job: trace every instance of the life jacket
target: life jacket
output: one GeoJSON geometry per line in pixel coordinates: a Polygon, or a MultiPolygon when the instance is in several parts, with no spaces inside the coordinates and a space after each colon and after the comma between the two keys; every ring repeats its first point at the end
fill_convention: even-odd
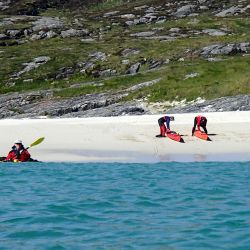
{"type": "Polygon", "coordinates": [[[28,150],[25,149],[21,151],[20,154],[20,159],[18,159],[22,162],[25,162],[29,160],[31,156],[30,155],[28,151],[28,150]]]}
{"type": "Polygon", "coordinates": [[[6,158],[6,161],[13,161],[17,159],[16,151],[13,150],[9,152],[6,158]]]}
{"type": "Polygon", "coordinates": [[[206,117],[202,116],[198,116],[196,117],[197,119],[197,126],[202,126],[200,125],[206,121],[206,117]]]}
{"type": "Polygon", "coordinates": [[[13,150],[9,152],[8,156],[6,157],[6,161],[13,161],[18,160],[22,162],[25,162],[29,160],[30,159],[30,155],[28,151],[26,149],[22,149],[22,151],[21,149],[19,153],[17,150],[13,150]]]}

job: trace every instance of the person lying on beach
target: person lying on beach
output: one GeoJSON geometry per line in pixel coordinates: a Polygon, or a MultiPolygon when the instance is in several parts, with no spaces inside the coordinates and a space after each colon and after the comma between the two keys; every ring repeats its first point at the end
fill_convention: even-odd
{"type": "Polygon", "coordinates": [[[24,162],[29,161],[31,156],[30,155],[28,151],[23,145],[21,140],[16,140],[14,143],[14,145],[6,158],[5,162],[6,161],[15,162],[24,162]]]}
{"type": "Polygon", "coordinates": [[[192,136],[193,136],[197,125],[198,130],[201,131],[200,128],[201,126],[206,134],[207,134],[207,127],[206,129],[207,122],[207,118],[201,115],[197,116],[194,119],[194,125],[192,129],[192,136]]]}
{"type": "Polygon", "coordinates": [[[162,118],[158,119],[158,123],[160,128],[160,134],[158,135],[155,136],[157,137],[166,137],[166,133],[170,133],[171,132],[170,127],[170,121],[174,121],[174,116],[163,116],[165,117],[160,117],[162,118]],[[166,122],[166,127],[165,125],[166,122]]]}

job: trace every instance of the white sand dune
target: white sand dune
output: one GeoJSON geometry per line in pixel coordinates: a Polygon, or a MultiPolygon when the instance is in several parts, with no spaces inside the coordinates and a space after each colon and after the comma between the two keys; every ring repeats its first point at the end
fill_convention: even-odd
{"type": "Polygon", "coordinates": [[[184,143],[178,143],[167,138],[156,138],[155,135],[159,133],[159,129],[157,119],[164,115],[136,116],[131,116],[100,118],[49,119],[5,120],[0,120],[0,129],[1,133],[0,148],[0,155],[3,156],[7,154],[15,139],[22,139],[25,145],[27,146],[41,136],[45,136],[45,141],[40,145],[30,149],[33,158],[43,161],[78,162],[148,162],[175,161],[245,161],[250,160],[250,112],[228,112],[202,113],[207,117],[208,121],[207,127],[212,141],[203,141],[191,136],[191,132],[194,118],[197,114],[175,114],[175,121],[171,123],[171,129],[183,135],[184,143]]]}

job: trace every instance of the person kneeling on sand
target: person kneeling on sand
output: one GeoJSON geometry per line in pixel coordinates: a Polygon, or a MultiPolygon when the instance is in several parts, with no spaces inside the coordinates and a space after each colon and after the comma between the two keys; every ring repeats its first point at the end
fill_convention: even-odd
{"type": "Polygon", "coordinates": [[[207,130],[206,128],[207,122],[207,118],[205,116],[199,115],[200,116],[196,116],[194,119],[194,125],[192,129],[192,136],[193,136],[197,125],[198,130],[201,131],[200,128],[201,126],[206,134],[207,134],[207,130]]]}
{"type": "Polygon", "coordinates": [[[170,133],[171,132],[170,127],[170,121],[174,121],[174,116],[163,116],[165,117],[160,117],[162,118],[158,119],[158,123],[160,128],[160,134],[158,135],[155,136],[157,137],[165,137],[166,135],[166,133],[170,133]],[[165,125],[166,122],[166,127],[165,125]]]}
{"type": "Polygon", "coordinates": [[[14,143],[14,145],[6,158],[6,161],[15,162],[24,162],[29,161],[31,156],[30,155],[27,149],[25,149],[23,145],[21,140],[16,140],[14,143]]]}

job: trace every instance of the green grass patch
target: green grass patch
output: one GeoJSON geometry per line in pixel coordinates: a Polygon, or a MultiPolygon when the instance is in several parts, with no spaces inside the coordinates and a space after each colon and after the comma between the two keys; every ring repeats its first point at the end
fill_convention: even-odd
{"type": "Polygon", "coordinates": [[[213,63],[199,60],[174,64],[162,70],[158,71],[159,75],[163,76],[163,79],[158,83],[153,86],[145,88],[137,92],[130,94],[125,100],[129,100],[147,97],[149,102],[156,102],[170,100],[185,100],[190,101],[200,97],[207,99],[217,98],[223,96],[228,96],[240,94],[250,94],[250,73],[248,69],[250,65],[250,57],[235,57],[233,58],[229,58],[225,61],[213,63]],[[191,78],[185,80],[185,76],[194,72],[199,74],[199,77],[191,78]]]}
{"type": "Polygon", "coordinates": [[[78,88],[67,88],[57,91],[55,91],[54,96],[64,97],[70,97],[93,93],[99,93],[109,91],[121,91],[134,85],[154,79],[159,76],[157,72],[151,72],[151,74],[146,73],[141,73],[134,75],[127,75],[114,77],[104,80],[95,81],[95,85],[91,84],[91,85],[87,84],[85,87],[84,85],[78,88]]]}

